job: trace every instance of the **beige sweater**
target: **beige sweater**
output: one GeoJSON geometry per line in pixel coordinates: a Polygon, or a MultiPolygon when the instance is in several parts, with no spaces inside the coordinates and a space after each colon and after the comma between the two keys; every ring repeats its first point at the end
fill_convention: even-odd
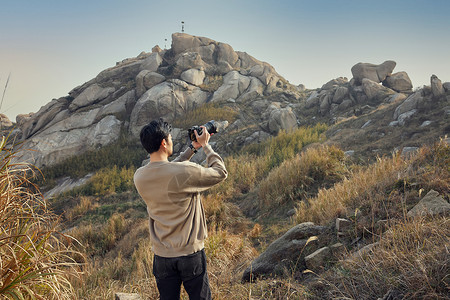
{"type": "Polygon", "coordinates": [[[207,168],[188,161],[194,154],[189,147],[172,162],[164,161],[151,162],[135,171],[134,182],[139,193],[147,205],[150,223],[150,235],[153,246],[153,250],[156,255],[164,257],[173,257],[189,255],[204,248],[204,240],[207,236],[206,220],[202,203],[200,197],[200,192],[208,189],[227,178],[227,172],[223,160],[208,144],[203,150],[206,154],[207,168]]]}

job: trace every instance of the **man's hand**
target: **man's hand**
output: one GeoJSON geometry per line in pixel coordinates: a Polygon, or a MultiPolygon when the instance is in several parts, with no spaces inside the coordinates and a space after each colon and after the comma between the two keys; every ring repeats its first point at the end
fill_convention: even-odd
{"type": "Polygon", "coordinates": [[[208,145],[209,139],[210,139],[210,135],[205,126],[199,126],[203,129],[201,135],[198,135],[197,129],[196,131],[195,129],[195,133],[197,141],[198,142],[192,142],[193,146],[197,149],[204,146],[208,145]],[[196,147],[199,146],[198,148],[196,147]]]}

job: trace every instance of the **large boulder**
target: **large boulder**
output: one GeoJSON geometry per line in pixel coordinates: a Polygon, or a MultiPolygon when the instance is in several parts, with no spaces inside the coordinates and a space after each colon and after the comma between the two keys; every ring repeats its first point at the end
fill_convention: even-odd
{"type": "Polygon", "coordinates": [[[265,251],[253,261],[249,267],[244,271],[242,279],[248,281],[252,278],[263,276],[268,276],[274,274],[282,274],[284,270],[295,266],[300,269],[305,269],[304,257],[317,249],[317,246],[315,242],[308,242],[308,238],[320,235],[325,232],[326,227],[316,225],[310,222],[306,222],[297,225],[289,230],[282,236],[269,245],[265,251]]]}
{"type": "Polygon", "coordinates": [[[307,99],[304,107],[308,109],[318,105],[319,103],[320,97],[318,92],[317,91],[313,91],[307,99]]]}
{"type": "Polygon", "coordinates": [[[394,92],[394,91],[386,87],[382,86],[382,85],[367,78],[363,78],[362,81],[362,87],[364,92],[367,96],[368,101],[371,102],[379,103],[387,97],[395,93],[394,92]]]}
{"type": "Polygon", "coordinates": [[[438,97],[442,96],[445,92],[441,81],[436,75],[432,75],[430,81],[431,79],[431,89],[433,96],[437,98],[438,97]]]}
{"type": "Polygon", "coordinates": [[[332,101],[332,103],[341,104],[344,99],[348,96],[349,92],[347,87],[341,86],[342,87],[338,87],[335,92],[332,101]]]}
{"type": "Polygon", "coordinates": [[[275,109],[270,113],[268,124],[269,130],[272,134],[277,134],[281,130],[290,131],[297,128],[297,117],[289,106],[285,108],[275,109]]]}
{"type": "Polygon", "coordinates": [[[8,117],[4,114],[0,113],[0,128],[2,129],[6,127],[11,127],[13,124],[8,117]]]}
{"type": "Polygon", "coordinates": [[[155,52],[153,53],[142,61],[140,65],[140,70],[147,70],[151,72],[156,72],[158,68],[161,64],[163,60],[162,61],[161,55],[157,52],[155,52]]]}
{"type": "Polygon", "coordinates": [[[80,108],[99,102],[114,93],[115,89],[114,87],[106,87],[104,88],[97,84],[93,84],[87,88],[77,97],[73,100],[69,106],[69,111],[74,111],[80,108]]]}
{"type": "Polygon", "coordinates": [[[396,65],[396,62],[390,60],[386,61],[379,65],[368,63],[359,63],[353,66],[351,69],[352,74],[356,84],[361,84],[363,79],[366,78],[378,83],[379,83],[385,80],[387,76],[392,74],[392,72],[396,65]]]}
{"type": "Polygon", "coordinates": [[[386,77],[382,84],[391,89],[401,93],[404,92],[408,92],[412,91],[413,86],[411,81],[407,73],[405,72],[398,72],[386,77]]]}
{"type": "Polygon", "coordinates": [[[324,84],[321,88],[322,90],[326,90],[335,88],[340,86],[346,83],[348,83],[348,79],[345,77],[338,77],[338,78],[330,80],[330,81],[324,84]]]}
{"type": "Polygon", "coordinates": [[[176,55],[191,49],[195,49],[203,46],[207,46],[211,44],[215,44],[216,42],[215,41],[208,38],[202,37],[193,36],[188,34],[182,33],[176,33],[172,34],[172,50],[174,53],[176,55]]]}
{"type": "Polygon", "coordinates": [[[202,84],[205,78],[205,72],[202,70],[194,69],[190,69],[185,71],[180,75],[181,79],[191,84],[198,86],[202,84]]]}
{"type": "Polygon", "coordinates": [[[122,122],[118,120],[115,116],[109,115],[105,117],[97,123],[93,123],[100,108],[87,112],[73,114],[70,119],[65,119],[26,140],[23,147],[25,149],[32,149],[35,151],[28,151],[20,153],[17,157],[18,161],[27,162],[31,163],[38,167],[48,166],[70,157],[98,147],[102,147],[117,140],[120,134],[121,126],[122,122]]]}
{"type": "Polygon", "coordinates": [[[40,108],[38,112],[34,114],[23,123],[22,123],[20,127],[23,134],[21,138],[25,139],[33,135],[40,130],[48,126],[57,122],[61,119],[62,115],[59,113],[66,108],[69,102],[66,98],[60,98],[58,99],[54,99],[50,102],[44,106],[40,108]]]}
{"type": "Polygon", "coordinates": [[[130,130],[133,135],[137,137],[139,136],[140,129],[149,122],[154,119],[161,117],[165,118],[169,122],[173,121],[175,117],[181,115],[197,106],[205,103],[208,97],[208,93],[204,92],[200,89],[180,80],[170,80],[162,83],[151,88],[140,97],[133,109],[130,118],[130,130]]]}
{"type": "Polygon", "coordinates": [[[415,92],[417,93],[412,94],[397,107],[394,112],[393,119],[397,120],[399,116],[409,111],[411,111],[418,108],[418,106],[423,100],[422,92],[420,91],[415,92]]]}
{"type": "Polygon", "coordinates": [[[223,79],[223,83],[216,92],[215,91],[211,101],[219,101],[226,100],[230,98],[236,99],[243,93],[245,92],[250,85],[251,79],[247,76],[242,75],[236,71],[232,71],[225,75],[223,79]]]}
{"type": "Polygon", "coordinates": [[[136,77],[136,96],[139,97],[152,87],[164,81],[165,81],[165,77],[162,75],[158,73],[147,70],[142,70],[136,77]]]}

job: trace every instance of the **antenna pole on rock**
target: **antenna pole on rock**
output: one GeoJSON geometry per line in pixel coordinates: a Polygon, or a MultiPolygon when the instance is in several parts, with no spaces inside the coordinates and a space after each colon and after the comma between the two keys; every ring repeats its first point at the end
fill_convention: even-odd
{"type": "Polygon", "coordinates": [[[181,21],[182,27],[182,33],[184,33],[184,21],[181,21]]]}

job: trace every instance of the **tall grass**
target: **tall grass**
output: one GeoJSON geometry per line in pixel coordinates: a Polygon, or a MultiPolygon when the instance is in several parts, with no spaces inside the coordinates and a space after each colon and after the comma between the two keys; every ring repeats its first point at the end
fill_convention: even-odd
{"type": "Polygon", "coordinates": [[[49,211],[46,203],[36,186],[32,185],[30,181],[34,171],[29,165],[13,162],[16,151],[13,146],[7,144],[7,138],[3,137],[0,144],[0,274],[1,278],[0,287],[0,295],[7,298],[18,299],[72,299],[75,293],[71,281],[81,275],[80,264],[74,260],[74,256],[82,262],[83,256],[74,250],[71,237],[58,232],[58,222],[54,215],[49,211]]]}
{"type": "Polygon", "coordinates": [[[448,194],[450,179],[450,146],[442,141],[430,147],[422,147],[416,155],[411,157],[402,157],[399,153],[395,153],[390,157],[377,158],[377,162],[365,168],[355,168],[350,175],[341,182],[337,183],[332,189],[321,189],[317,196],[301,202],[297,208],[296,219],[298,223],[310,221],[320,224],[325,224],[337,217],[344,216],[351,214],[357,209],[373,215],[381,214],[383,218],[400,217],[411,201],[418,198],[420,189],[427,191],[434,189],[440,192],[448,194]]]}
{"type": "Polygon", "coordinates": [[[396,299],[448,299],[450,263],[450,253],[448,247],[450,240],[450,225],[447,217],[438,218],[423,218],[405,219],[392,225],[380,240],[377,246],[373,248],[371,253],[364,255],[357,255],[340,262],[337,268],[325,274],[324,278],[328,283],[329,296],[324,298],[334,299],[338,297],[357,299],[368,299],[382,297],[389,292],[394,294],[396,299]]]}
{"type": "Polygon", "coordinates": [[[307,197],[310,193],[315,194],[319,187],[330,186],[345,177],[349,172],[346,166],[345,156],[343,151],[334,146],[311,148],[300,154],[297,154],[294,158],[286,160],[279,166],[271,171],[262,181],[259,188],[260,207],[265,207],[284,205],[286,202],[300,200],[307,197]]]}

